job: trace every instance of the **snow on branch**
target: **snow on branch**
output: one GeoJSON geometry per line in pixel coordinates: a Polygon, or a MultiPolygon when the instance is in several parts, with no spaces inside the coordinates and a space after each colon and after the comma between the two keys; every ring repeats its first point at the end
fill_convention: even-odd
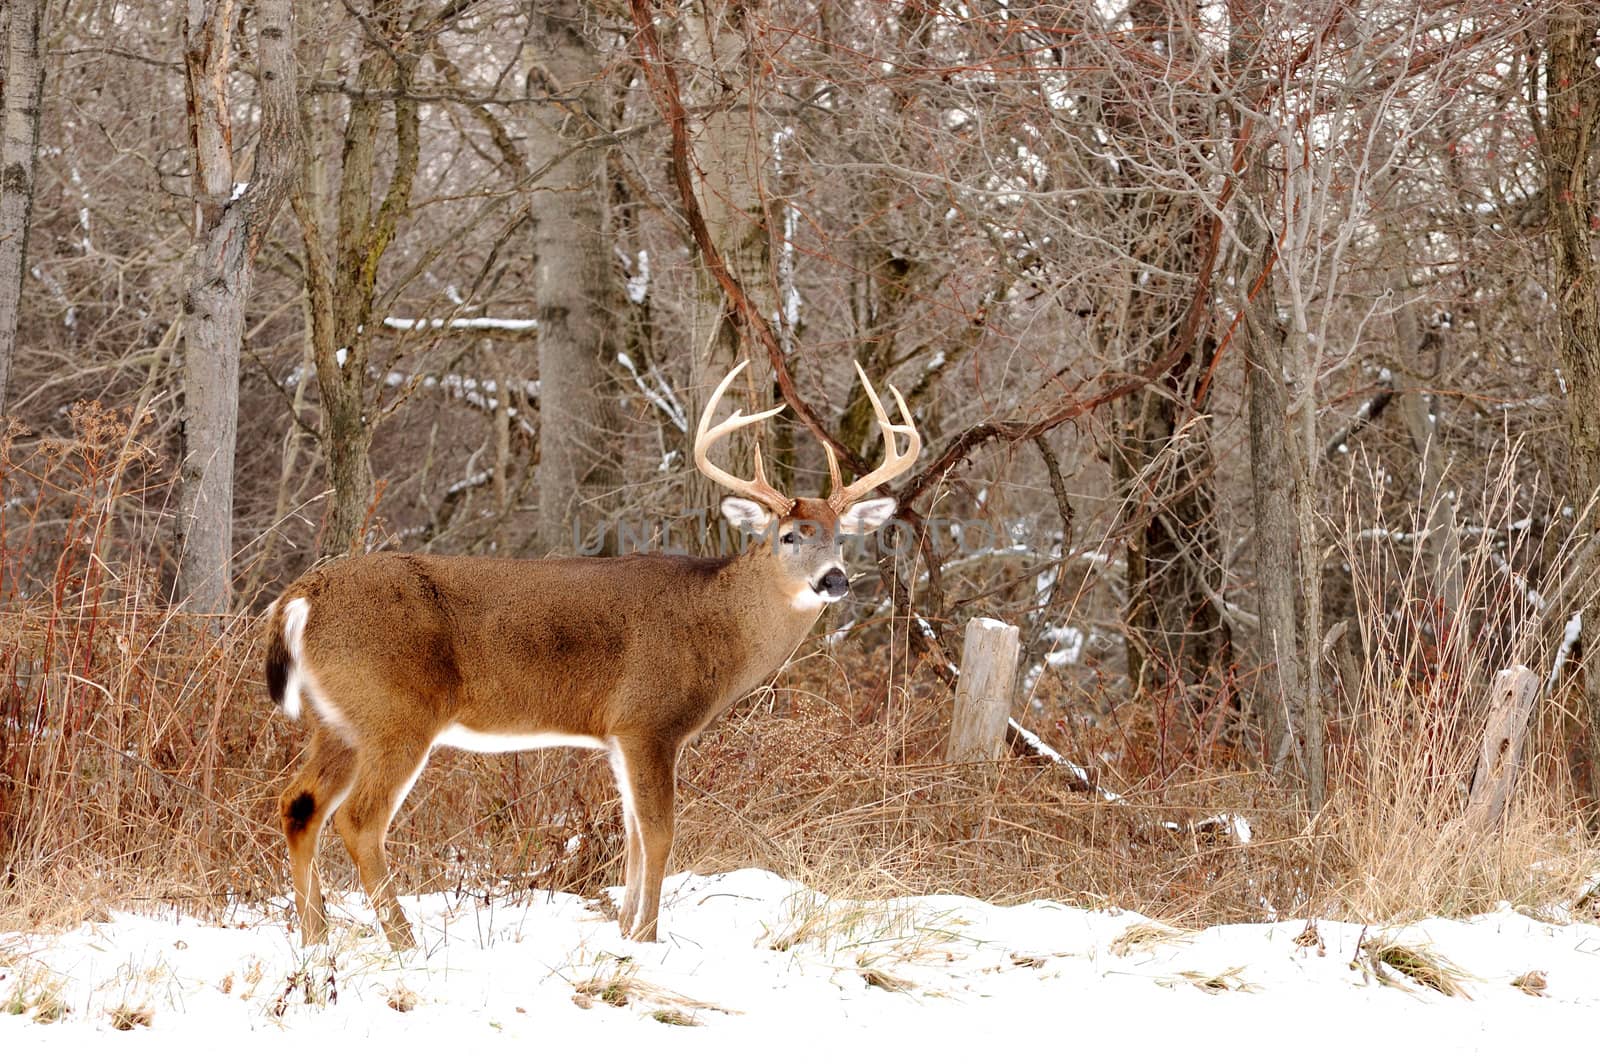
{"type": "MultiPolygon", "coordinates": [[[[520,398],[531,404],[537,402],[540,394],[540,381],[516,377],[503,382],[488,378],[479,378],[456,373],[438,374],[410,374],[394,370],[380,376],[376,369],[368,367],[368,377],[381,382],[382,387],[404,390],[437,390],[447,397],[470,405],[485,413],[491,413],[498,409],[500,401],[499,394],[503,383],[511,396],[520,398]]],[[[537,435],[535,427],[514,404],[510,411],[512,424],[522,433],[531,438],[537,435]]],[[[317,369],[313,366],[308,369],[296,368],[284,379],[283,388],[290,391],[298,385],[304,372],[315,379],[317,369]]]]}
{"type": "Polygon", "coordinates": [[[645,399],[660,410],[677,429],[688,432],[687,417],[681,402],[677,398],[670,385],[654,365],[646,366],[647,381],[639,372],[631,356],[624,352],[617,352],[617,360],[627,370],[645,399]]]}
{"type": "Polygon", "coordinates": [[[414,318],[384,317],[383,326],[400,331],[415,332],[431,330],[522,332],[536,331],[538,327],[537,319],[519,319],[488,317],[414,318]]]}
{"type": "MultiPolygon", "coordinates": [[[[498,394],[502,382],[487,378],[483,379],[457,374],[406,374],[392,370],[383,377],[383,386],[399,389],[437,389],[447,396],[489,413],[498,409],[500,401],[498,394]]],[[[511,394],[520,396],[531,402],[536,401],[540,393],[540,382],[523,378],[514,378],[505,382],[511,394]]],[[[529,437],[537,436],[536,430],[520,410],[512,407],[511,419],[516,428],[529,437]]]]}
{"type": "Polygon", "coordinates": [[[1562,642],[1558,648],[1546,686],[1546,692],[1553,692],[1558,682],[1567,661],[1582,634],[1582,610],[1572,612],[1564,627],[1562,642]]]}
{"type": "Polygon", "coordinates": [[[1065,757],[1012,717],[1007,720],[1008,737],[1014,745],[1022,747],[1032,756],[1037,757],[1063,768],[1078,780],[1081,786],[1073,788],[1096,793],[1100,799],[1110,803],[1121,804],[1124,800],[1120,794],[1104,789],[1093,783],[1087,770],[1075,762],[1065,757]]]}

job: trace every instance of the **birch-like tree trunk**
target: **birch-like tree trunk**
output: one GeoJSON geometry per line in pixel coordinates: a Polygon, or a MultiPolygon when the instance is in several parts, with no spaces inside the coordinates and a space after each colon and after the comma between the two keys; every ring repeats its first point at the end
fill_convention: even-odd
{"type": "Polygon", "coordinates": [[[540,545],[545,552],[557,552],[599,538],[589,549],[614,550],[617,537],[601,532],[606,518],[621,511],[617,398],[611,366],[616,354],[617,319],[605,148],[598,142],[608,113],[603,57],[584,32],[589,5],[579,0],[557,0],[533,14],[544,68],[555,99],[535,106],[531,165],[545,172],[532,197],[537,292],[541,427],[538,478],[540,545]]]}
{"type": "Polygon", "coordinates": [[[294,178],[298,143],[290,0],[264,0],[257,7],[261,125],[252,177],[247,185],[235,185],[228,79],[235,6],[232,0],[190,0],[185,13],[184,55],[193,170],[194,238],[184,271],[181,438],[176,596],[195,612],[216,614],[227,610],[231,583],[233,478],[237,421],[239,357],[256,253],[294,178]]]}
{"type": "Polygon", "coordinates": [[[26,247],[32,213],[44,74],[41,47],[44,0],[7,0],[0,14],[0,41],[4,65],[0,70],[0,84],[3,88],[3,114],[0,118],[0,414],[5,413],[7,389],[13,361],[25,272],[26,247]]]}
{"type": "MultiPolygon", "coordinates": [[[[1569,493],[1586,522],[1589,536],[1600,532],[1600,506],[1593,505],[1600,482],[1600,265],[1594,246],[1600,218],[1589,179],[1600,125],[1600,10],[1590,4],[1570,3],[1555,7],[1548,16],[1543,102],[1530,102],[1544,171],[1555,304],[1558,310],[1560,363],[1566,379],[1569,493]]],[[[1582,619],[1587,748],[1574,754],[1574,770],[1592,802],[1600,809],[1600,604],[1594,593],[1596,574],[1585,574],[1586,603],[1582,619]]]]}

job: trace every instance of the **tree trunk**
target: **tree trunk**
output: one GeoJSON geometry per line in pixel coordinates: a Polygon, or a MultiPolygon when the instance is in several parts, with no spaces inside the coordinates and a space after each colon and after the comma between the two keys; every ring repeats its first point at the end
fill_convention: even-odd
{"type": "MultiPolygon", "coordinates": [[[[1256,570],[1260,624],[1258,655],[1268,672],[1256,693],[1256,718],[1264,728],[1271,765],[1283,770],[1291,753],[1298,752],[1312,815],[1322,806],[1326,793],[1325,734],[1319,678],[1321,614],[1320,561],[1315,523],[1315,374],[1308,351],[1281,321],[1273,279],[1277,264],[1277,236],[1268,222],[1281,203],[1269,163],[1270,131],[1251,124],[1259,104],[1236,110],[1233,120],[1239,136],[1249,136],[1243,189],[1239,199],[1237,231],[1245,260],[1237,280],[1244,297],[1253,517],[1256,522],[1256,570]]],[[[1254,2],[1241,6],[1235,34],[1230,44],[1230,65],[1245,70],[1256,59],[1251,53],[1273,39],[1262,21],[1263,6],[1254,2]]]]}
{"type": "Polygon", "coordinates": [[[618,408],[611,366],[616,352],[617,321],[605,148],[579,145],[605,129],[606,93],[602,56],[583,32],[587,4],[577,0],[559,0],[534,14],[545,69],[560,100],[537,105],[533,112],[538,131],[531,161],[535,169],[549,168],[532,197],[538,307],[541,440],[538,476],[540,546],[547,553],[580,548],[614,554],[617,540],[613,518],[621,513],[618,408]]]}
{"type": "Polygon", "coordinates": [[[44,0],[8,0],[0,17],[0,46],[4,49],[0,80],[3,91],[3,115],[0,119],[0,415],[5,414],[7,390],[13,361],[25,272],[25,257],[33,205],[44,70],[41,51],[41,41],[44,0]]]}
{"type": "MultiPolygon", "coordinates": [[[[1224,584],[1218,537],[1215,493],[1212,481],[1214,462],[1198,387],[1207,359],[1195,359],[1189,353],[1155,386],[1125,400],[1120,428],[1118,471],[1121,489],[1127,494],[1130,525],[1127,535],[1128,599],[1125,609],[1130,680],[1147,689],[1170,691],[1177,702],[1197,712],[1208,708],[1223,689],[1232,657],[1231,628],[1215,600],[1224,584]]],[[[1197,340],[1200,351],[1211,345],[1197,340]]]]}
{"type": "Polygon", "coordinates": [[[232,0],[190,0],[185,19],[185,68],[194,180],[195,226],[193,244],[185,266],[183,377],[176,596],[193,612],[216,614],[227,610],[231,583],[233,474],[237,422],[239,358],[255,255],[286,194],[296,168],[298,144],[290,0],[263,0],[258,9],[262,125],[251,182],[236,194],[227,85],[231,52],[232,0]]]}
{"type": "MultiPolygon", "coordinates": [[[[1593,505],[1600,482],[1600,267],[1592,244],[1600,221],[1588,180],[1600,117],[1600,79],[1595,70],[1600,51],[1600,10],[1589,4],[1570,3],[1555,8],[1549,16],[1543,109],[1532,103],[1544,171],[1555,302],[1559,312],[1561,365],[1567,381],[1568,493],[1585,519],[1590,536],[1600,530],[1600,507],[1593,505]]],[[[1587,744],[1574,752],[1574,772],[1591,802],[1600,809],[1600,607],[1591,591],[1582,617],[1587,744]]],[[[1590,589],[1597,574],[1584,574],[1590,589]]]]}
{"type": "MultiPolygon", "coordinates": [[[[749,16],[742,6],[698,0],[684,19],[684,50],[690,68],[702,73],[691,84],[692,105],[702,117],[690,127],[699,178],[697,192],[710,236],[734,278],[742,285],[759,313],[770,322],[778,305],[763,184],[772,151],[755,95],[758,78],[750,66],[749,16]]],[[[748,411],[771,405],[767,363],[753,342],[737,335],[725,307],[722,289],[703,264],[698,264],[692,347],[694,361],[689,424],[692,432],[712,388],[738,360],[751,357],[753,392],[736,385],[728,400],[748,411]]],[[[717,462],[736,472],[750,468],[755,444],[768,442],[768,424],[737,434],[717,462]]],[[[694,469],[692,462],[687,464],[686,508],[704,512],[714,523],[721,491],[694,469]]],[[[786,482],[774,475],[774,484],[786,482]]]]}
{"type": "MultiPolygon", "coordinates": [[[[1279,322],[1270,284],[1264,285],[1248,309],[1250,434],[1252,469],[1252,504],[1257,526],[1257,572],[1261,618],[1260,660],[1278,671],[1258,693],[1273,765],[1281,770],[1291,749],[1299,751],[1311,812],[1320,809],[1326,795],[1325,728],[1320,687],[1321,578],[1315,505],[1314,439],[1305,426],[1303,412],[1309,403],[1307,378],[1313,371],[1279,322]]],[[[1270,236],[1254,246],[1256,261],[1263,261],[1272,246],[1270,236]]]]}
{"type": "Polygon", "coordinates": [[[402,218],[410,214],[412,188],[420,157],[418,102],[409,91],[417,61],[410,8],[397,0],[375,4],[361,37],[363,49],[343,137],[332,256],[321,232],[320,188],[308,172],[294,204],[306,250],[305,269],[312,324],[312,340],[323,413],[321,441],[333,498],[327,515],[322,548],[324,556],[360,549],[376,497],[370,455],[373,426],[368,397],[368,366],[380,264],[402,218]],[[396,150],[381,201],[374,207],[376,176],[380,168],[376,148],[380,119],[392,100],[396,150]]]}
{"type": "MultiPolygon", "coordinates": [[[[1252,512],[1255,523],[1255,555],[1258,609],[1260,620],[1258,656],[1265,670],[1255,694],[1256,717],[1266,737],[1268,761],[1276,771],[1282,771],[1307,718],[1301,665],[1302,645],[1297,608],[1296,530],[1293,503],[1293,476],[1286,435],[1288,401],[1281,370],[1284,336],[1277,319],[1271,284],[1265,284],[1246,310],[1244,335],[1248,398],[1252,512]]],[[[1262,270],[1270,243],[1257,233],[1245,278],[1254,277],[1262,270]]],[[[1241,236],[1246,239],[1255,226],[1241,223],[1241,236]]]]}
{"type": "MultiPolygon", "coordinates": [[[[1421,379],[1408,372],[1397,382],[1399,411],[1418,456],[1421,505],[1427,508],[1426,529],[1420,545],[1428,560],[1428,592],[1435,615],[1435,627],[1441,655],[1449,655],[1450,670],[1464,676],[1472,657],[1473,634],[1468,618],[1462,611],[1464,593],[1464,568],[1454,500],[1443,482],[1446,464],[1442,441],[1421,379]]],[[[1404,298],[1409,285],[1404,270],[1391,272],[1391,288],[1397,301],[1393,321],[1398,348],[1403,357],[1420,357],[1440,347],[1439,335],[1425,327],[1415,305],[1404,298]]]]}
{"type": "Polygon", "coordinates": [[[1285,350],[1290,397],[1285,435],[1294,487],[1292,495],[1298,552],[1296,574],[1300,593],[1305,723],[1303,727],[1308,806],[1312,816],[1316,816],[1325,803],[1327,792],[1326,756],[1327,726],[1321,690],[1322,624],[1322,553],[1320,546],[1318,503],[1318,465],[1321,454],[1316,428],[1317,400],[1317,367],[1304,330],[1296,327],[1285,350]]]}
{"type": "MultiPolygon", "coordinates": [[[[1206,400],[1202,387],[1213,344],[1202,334],[1195,336],[1177,364],[1155,384],[1120,402],[1114,467],[1120,492],[1126,495],[1128,588],[1125,610],[1129,677],[1137,687],[1169,692],[1176,702],[1198,712],[1211,706],[1224,691],[1232,659],[1231,629],[1217,602],[1224,588],[1206,400]]],[[[1189,279],[1198,276],[1204,247],[1197,216],[1207,209],[1198,198],[1139,183],[1130,186],[1125,199],[1140,221],[1129,229],[1139,235],[1127,252],[1139,264],[1130,278],[1132,334],[1115,340],[1139,360],[1174,343],[1191,295],[1189,279]]],[[[1192,56],[1194,9],[1142,3],[1130,8],[1130,17],[1164,54],[1192,56]]],[[[1209,121],[1204,105],[1197,100],[1178,112],[1195,143],[1205,142],[1209,121]]],[[[1135,130],[1147,117],[1125,108],[1111,111],[1110,120],[1135,130]]],[[[1204,179],[1197,171],[1190,176],[1194,187],[1203,187],[1204,179]]],[[[1143,180],[1119,175],[1113,180],[1143,180]]]]}

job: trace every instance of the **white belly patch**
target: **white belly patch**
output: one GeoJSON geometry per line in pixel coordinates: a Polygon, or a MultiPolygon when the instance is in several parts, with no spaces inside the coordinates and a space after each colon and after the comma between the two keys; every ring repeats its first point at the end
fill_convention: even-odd
{"type": "Polygon", "coordinates": [[[460,724],[451,724],[434,739],[434,746],[447,746],[482,753],[495,753],[514,752],[562,746],[602,749],[605,745],[603,741],[589,736],[568,734],[550,731],[536,732],[485,732],[472,729],[460,724]]]}

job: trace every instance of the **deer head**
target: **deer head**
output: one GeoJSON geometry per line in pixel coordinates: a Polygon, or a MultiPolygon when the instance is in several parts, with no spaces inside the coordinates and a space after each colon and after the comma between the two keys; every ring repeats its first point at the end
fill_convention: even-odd
{"type": "Polygon", "coordinates": [[[835,453],[825,441],[823,445],[830,469],[831,489],[827,498],[788,497],[769,484],[758,442],[754,449],[754,476],[743,480],[710,462],[709,451],[714,443],[738,430],[778,415],[785,405],[747,415],[738,410],[714,427],[710,423],[728,387],[749,362],[741,362],[717,385],[701,416],[694,446],[695,464],[706,477],[735,493],[722,501],[721,511],[730,524],[747,530],[770,544],[776,579],[782,581],[795,609],[818,610],[848,593],[848,579],[843,566],[843,539],[873,532],[894,516],[898,504],[890,497],[871,497],[872,491],[912,467],[922,446],[903,396],[891,385],[902,423],[894,424],[858,362],[855,368],[874,410],[883,439],[884,459],[875,470],[846,486],[835,453]],[[896,437],[905,437],[903,450],[896,437]]]}

